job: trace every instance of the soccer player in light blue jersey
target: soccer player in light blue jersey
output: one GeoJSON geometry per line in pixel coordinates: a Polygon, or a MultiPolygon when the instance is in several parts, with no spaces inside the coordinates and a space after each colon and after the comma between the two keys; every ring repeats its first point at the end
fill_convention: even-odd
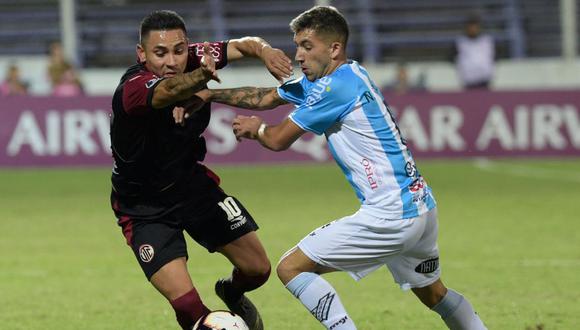
{"type": "Polygon", "coordinates": [[[320,274],[336,271],[346,271],[357,281],[385,264],[402,289],[411,289],[424,304],[440,315],[450,329],[486,329],[466,298],[454,291],[445,287],[440,279],[439,256],[437,245],[438,226],[436,204],[430,188],[419,172],[393,117],[380,92],[365,69],[356,62],[347,59],[348,26],[343,16],[333,7],[317,6],[301,14],[290,23],[297,49],[295,58],[299,63],[304,76],[286,83],[277,88],[243,88],[220,90],[205,90],[199,95],[205,100],[251,109],[266,110],[287,103],[294,103],[297,107],[284,121],[276,125],[268,125],[259,117],[238,116],[234,121],[233,128],[236,137],[256,140],[270,150],[283,151],[307,131],[326,136],[331,153],[355,191],[361,203],[360,209],[354,214],[332,222],[314,230],[283,256],[277,268],[278,276],[290,292],[328,329],[356,329],[354,322],[347,313],[335,289],[320,274]]]}

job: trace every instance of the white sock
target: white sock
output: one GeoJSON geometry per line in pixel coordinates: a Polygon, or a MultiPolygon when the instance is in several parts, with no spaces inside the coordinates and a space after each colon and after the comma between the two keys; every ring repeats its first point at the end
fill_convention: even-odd
{"type": "Polygon", "coordinates": [[[302,303],[327,329],[338,330],[356,330],[356,327],[344,308],[336,291],[329,283],[320,276],[314,273],[307,272],[303,272],[292,279],[286,286],[286,287],[295,297],[299,299],[302,303]]]}
{"type": "Polygon", "coordinates": [[[474,311],[469,301],[460,294],[448,288],[448,291],[444,298],[436,305],[431,309],[439,314],[449,329],[454,330],[487,330],[487,329],[479,317],[474,311]]]}

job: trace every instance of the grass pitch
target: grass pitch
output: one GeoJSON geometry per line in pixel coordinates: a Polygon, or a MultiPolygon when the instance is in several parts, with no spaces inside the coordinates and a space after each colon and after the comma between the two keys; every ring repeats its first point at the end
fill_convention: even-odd
{"type": "MultiPolygon", "coordinates": [[[[433,189],[439,206],[441,263],[444,282],[468,297],[490,329],[580,329],[580,234],[580,159],[573,160],[481,161],[419,161],[420,169],[433,189]]],[[[109,206],[109,171],[105,169],[68,170],[0,170],[0,329],[106,330],[178,329],[171,307],[146,280],[118,228],[109,206]]],[[[334,164],[317,165],[230,167],[215,168],[222,178],[224,189],[241,200],[261,225],[260,235],[274,266],[279,257],[312,229],[331,220],[354,213],[358,205],[354,193],[334,164]]],[[[439,317],[422,306],[412,293],[399,290],[387,270],[380,269],[357,284],[346,274],[339,273],[324,275],[335,286],[348,310],[360,329],[446,329],[439,317]]],[[[321,329],[317,322],[283,287],[274,275],[265,286],[249,295],[261,310],[267,330],[321,329]]],[[[229,273],[231,267],[221,255],[208,253],[190,240],[190,271],[205,303],[212,309],[225,308],[211,290],[216,279],[229,273]]]]}

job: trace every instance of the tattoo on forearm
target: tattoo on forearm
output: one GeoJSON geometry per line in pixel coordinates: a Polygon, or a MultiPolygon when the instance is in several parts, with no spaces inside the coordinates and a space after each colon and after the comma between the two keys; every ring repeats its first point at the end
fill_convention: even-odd
{"type": "Polygon", "coordinates": [[[232,89],[214,90],[212,99],[216,102],[249,109],[258,109],[268,107],[274,107],[280,103],[272,96],[268,101],[264,98],[272,93],[276,93],[276,88],[264,88],[244,87],[232,89]]]}
{"type": "Polygon", "coordinates": [[[177,75],[166,81],[168,81],[167,85],[168,89],[178,91],[178,95],[179,94],[184,91],[190,91],[190,93],[193,93],[192,89],[195,90],[199,90],[203,88],[208,80],[203,74],[200,68],[192,72],[183,74],[177,75]]]}

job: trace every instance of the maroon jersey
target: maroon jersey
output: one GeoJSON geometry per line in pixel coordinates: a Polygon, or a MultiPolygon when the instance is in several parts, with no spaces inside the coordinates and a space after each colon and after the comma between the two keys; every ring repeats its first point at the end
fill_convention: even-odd
{"type": "MultiPolygon", "coordinates": [[[[204,139],[201,135],[209,123],[210,117],[210,104],[205,104],[202,109],[192,114],[183,126],[175,124],[172,113],[174,106],[184,106],[187,102],[176,103],[162,109],[154,109],[151,104],[154,89],[164,78],[149,72],[141,62],[130,67],[123,76],[113,96],[111,124],[111,145],[114,162],[112,177],[113,188],[120,196],[149,197],[156,196],[171,187],[189,181],[197,162],[203,160],[206,152],[204,139]]],[[[186,72],[191,72],[199,67],[203,51],[203,43],[189,44],[189,54],[186,72]]],[[[211,43],[211,53],[219,70],[227,64],[227,42],[211,43]]]]}

